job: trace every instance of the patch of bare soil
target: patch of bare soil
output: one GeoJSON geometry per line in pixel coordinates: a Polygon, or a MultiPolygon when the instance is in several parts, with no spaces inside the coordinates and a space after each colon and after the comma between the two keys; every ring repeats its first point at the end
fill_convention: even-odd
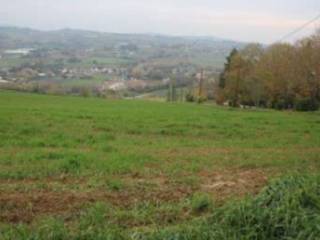
{"type": "MultiPolygon", "coordinates": [[[[153,203],[171,203],[178,202],[185,198],[190,197],[194,192],[198,191],[210,193],[216,199],[223,201],[231,197],[240,197],[249,194],[255,194],[267,183],[267,177],[263,172],[258,170],[229,170],[231,171],[207,172],[203,172],[199,173],[200,183],[198,187],[192,187],[185,184],[176,184],[170,181],[168,177],[164,176],[146,177],[135,175],[131,175],[123,176],[122,180],[129,186],[117,191],[112,191],[105,188],[96,188],[84,191],[80,191],[55,190],[51,188],[50,183],[71,184],[86,184],[86,179],[74,179],[70,178],[35,180],[20,180],[8,181],[7,184],[12,184],[18,183],[26,186],[29,184],[40,184],[44,183],[49,185],[47,189],[33,189],[29,191],[17,190],[6,190],[0,192],[0,222],[7,222],[16,223],[20,222],[31,223],[35,218],[45,215],[69,217],[79,213],[81,209],[91,203],[100,202],[104,202],[117,207],[128,208],[145,201],[153,203]]],[[[2,181],[0,184],[6,184],[2,181]]]]}
{"type": "Polygon", "coordinates": [[[257,194],[267,183],[268,179],[267,175],[263,171],[255,169],[251,169],[249,170],[231,170],[216,172],[207,172],[205,171],[200,174],[202,180],[201,189],[202,191],[210,193],[218,200],[223,201],[231,197],[242,197],[249,194],[257,194]]]}
{"type": "Polygon", "coordinates": [[[184,187],[161,186],[157,184],[151,186],[145,187],[146,182],[145,182],[140,179],[135,188],[131,188],[119,191],[112,191],[97,189],[85,192],[77,191],[56,191],[48,189],[44,190],[18,191],[4,191],[0,192],[0,222],[6,222],[17,223],[21,222],[30,223],[36,218],[43,215],[72,215],[77,213],[82,208],[90,203],[101,202],[105,202],[114,206],[125,208],[129,208],[134,205],[146,201],[155,203],[166,202],[177,202],[191,194],[191,189],[184,187]]]}

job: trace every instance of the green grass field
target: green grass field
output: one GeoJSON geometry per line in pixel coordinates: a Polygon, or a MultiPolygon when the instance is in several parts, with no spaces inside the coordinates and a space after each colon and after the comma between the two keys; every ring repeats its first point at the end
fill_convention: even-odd
{"type": "Polygon", "coordinates": [[[83,59],[81,62],[77,63],[70,63],[70,66],[75,67],[91,67],[97,64],[98,64],[109,67],[119,66],[119,67],[128,65],[129,64],[133,63],[133,60],[119,57],[90,57],[83,59]]]}
{"type": "Polygon", "coordinates": [[[16,56],[15,55],[8,57],[4,58],[0,58],[0,67],[3,68],[10,68],[19,66],[28,62],[28,60],[19,56],[16,56]]]}
{"type": "Polygon", "coordinates": [[[97,75],[90,79],[71,79],[59,81],[62,85],[64,87],[90,87],[97,87],[102,85],[104,81],[108,80],[109,78],[105,76],[104,76],[97,75]]]}
{"type": "Polygon", "coordinates": [[[94,98],[37,95],[0,91],[0,239],[179,239],[320,239],[320,179],[316,175],[320,168],[320,113],[281,112],[268,110],[239,110],[206,105],[182,103],[167,103],[136,100],[106,100],[94,98]]]}

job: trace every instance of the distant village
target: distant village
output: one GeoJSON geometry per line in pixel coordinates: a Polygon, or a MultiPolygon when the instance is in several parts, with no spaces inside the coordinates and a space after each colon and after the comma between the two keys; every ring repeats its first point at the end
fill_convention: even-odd
{"type": "MultiPolygon", "coordinates": [[[[165,62],[163,63],[152,64],[147,61],[136,62],[128,64],[106,64],[89,55],[96,54],[94,49],[74,53],[64,51],[24,48],[22,49],[11,49],[0,52],[0,59],[4,62],[18,62],[15,64],[0,64],[0,86],[19,86],[19,90],[21,85],[26,89],[31,88],[31,91],[41,91],[37,88],[48,88],[57,92],[63,92],[68,91],[81,93],[85,87],[87,91],[94,91],[98,94],[103,94],[106,92],[124,92],[128,91],[141,93],[159,89],[167,89],[172,84],[178,87],[191,86],[195,81],[199,81],[199,69],[192,65],[185,63],[179,63],[169,64],[165,62]],[[74,86],[71,84],[77,82],[74,86]]],[[[217,75],[219,71],[213,70],[206,70],[206,75],[211,76],[217,75]]],[[[123,58],[123,50],[116,52],[117,57],[122,54],[123,58]]],[[[135,54],[131,50],[126,52],[127,56],[135,54]]]]}

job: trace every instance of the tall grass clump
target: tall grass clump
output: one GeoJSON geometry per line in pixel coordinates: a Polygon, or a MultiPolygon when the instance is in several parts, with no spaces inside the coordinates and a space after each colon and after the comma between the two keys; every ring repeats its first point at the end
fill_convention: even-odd
{"type": "Polygon", "coordinates": [[[256,197],[239,202],[229,203],[221,208],[213,210],[215,212],[207,219],[196,222],[171,231],[165,230],[149,236],[144,239],[166,239],[189,240],[217,239],[228,240],[232,239],[237,240],[249,240],[253,239],[266,240],[291,240],[320,239],[320,176],[290,176],[276,181],[271,184],[256,197]]]}
{"type": "Polygon", "coordinates": [[[245,201],[240,204],[231,206],[221,213],[216,224],[220,225],[222,229],[225,229],[225,234],[235,239],[264,239],[268,240],[277,239],[320,239],[320,178],[313,176],[303,177],[291,176],[274,182],[253,200],[245,201]]]}

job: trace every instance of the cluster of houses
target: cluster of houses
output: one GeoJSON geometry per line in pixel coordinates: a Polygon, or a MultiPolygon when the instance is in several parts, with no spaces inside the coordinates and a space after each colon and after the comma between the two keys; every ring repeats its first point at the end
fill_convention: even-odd
{"type": "Polygon", "coordinates": [[[114,80],[106,81],[100,86],[99,91],[104,92],[108,90],[114,91],[131,90],[142,90],[146,88],[149,84],[147,81],[143,80],[133,79],[129,79],[131,80],[114,80]]]}
{"type": "Polygon", "coordinates": [[[61,69],[60,73],[61,77],[69,79],[80,78],[89,78],[98,75],[113,76],[120,76],[124,78],[128,75],[128,70],[125,68],[116,68],[98,67],[94,66],[90,68],[73,67],[75,68],[65,68],[61,69]]]}
{"type": "Polygon", "coordinates": [[[0,84],[4,84],[9,82],[8,81],[4,79],[0,76],[0,84]]]}
{"type": "Polygon", "coordinates": [[[3,79],[5,78],[12,81],[21,81],[38,80],[45,79],[43,80],[58,79],[89,79],[97,75],[101,76],[105,76],[107,80],[107,78],[115,77],[119,77],[123,79],[127,79],[128,74],[128,70],[125,68],[105,68],[107,67],[101,68],[98,67],[84,68],[79,67],[75,68],[63,68],[55,71],[50,69],[40,70],[36,68],[30,67],[21,67],[23,68],[18,68],[11,70],[0,69],[0,78],[3,79]]]}

